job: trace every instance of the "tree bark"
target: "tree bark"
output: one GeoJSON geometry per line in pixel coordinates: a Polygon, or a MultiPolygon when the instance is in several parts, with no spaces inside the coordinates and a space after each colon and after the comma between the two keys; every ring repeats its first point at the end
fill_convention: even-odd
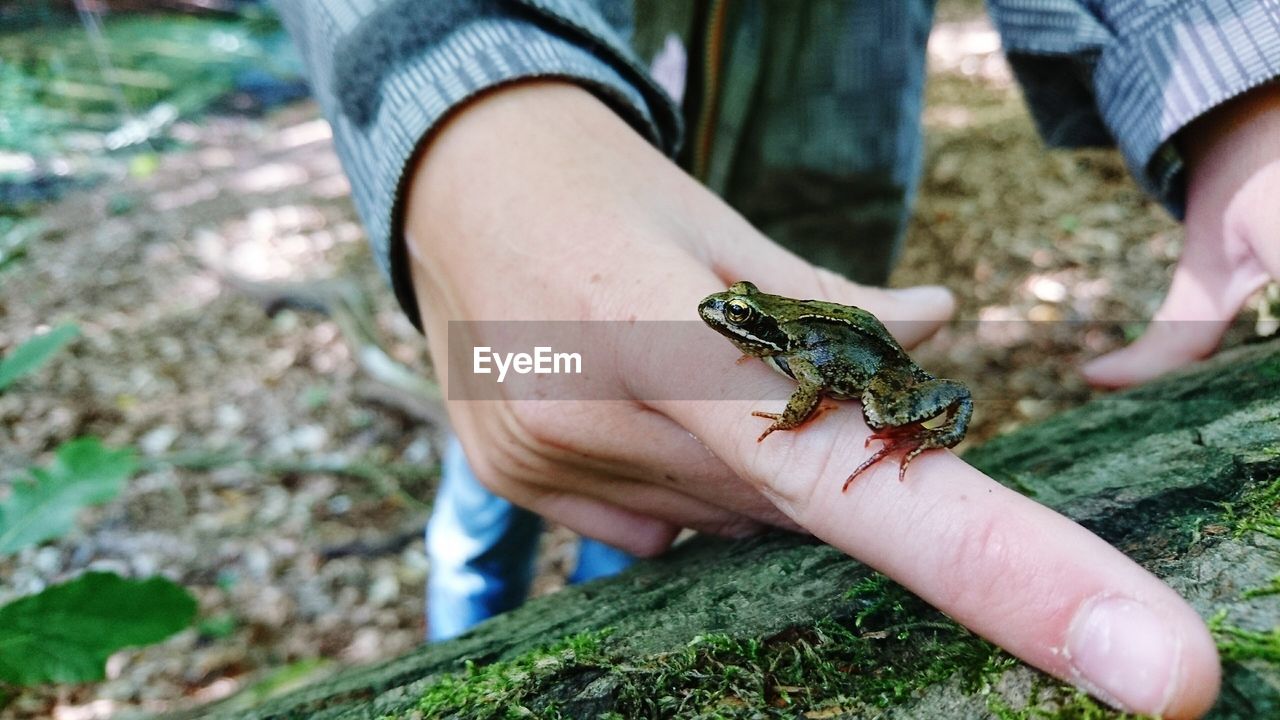
{"type": "MultiPolygon", "coordinates": [[[[1111,717],[1100,704],[996,650],[870,569],[825,546],[781,533],[738,542],[700,538],[612,579],[566,590],[493,620],[456,641],[432,646],[375,667],[353,670],[249,709],[226,705],[201,709],[200,716],[261,718],[506,717],[508,712],[569,717],[679,717],[700,715],[734,717],[1111,717]]],[[[1082,407],[997,439],[966,454],[966,459],[999,480],[1074,518],[1118,547],[1176,588],[1210,622],[1224,657],[1224,689],[1211,718],[1280,717],[1280,346],[1279,342],[1237,348],[1195,368],[1132,391],[1101,397],[1082,407]]]]}

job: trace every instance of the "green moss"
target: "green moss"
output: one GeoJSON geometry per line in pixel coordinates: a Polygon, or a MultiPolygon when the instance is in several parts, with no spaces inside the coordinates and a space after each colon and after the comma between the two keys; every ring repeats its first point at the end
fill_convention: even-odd
{"type": "Polygon", "coordinates": [[[1280,574],[1271,578],[1267,585],[1249,589],[1244,592],[1242,596],[1243,599],[1249,599],[1253,598],[1280,594],[1280,574]]]}
{"type": "Polygon", "coordinates": [[[856,608],[850,618],[822,620],[810,628],[794,629],[766,639],[737,639],[722,635],[699,636],[678,652],[655,656],[626,670],[617,708],[623,716],[733,717],[763,713],[789,717],[798,712],[851,712],[900,704],[930,686],[956,677],[969,691],[975,691],[1015,662],[995,647],[968,632],[882,576],[874,575],[857,584],[847,596],[856,608]]]}
{"type": "Polygon", "coordinates": [[[798,711],[852,712],[863,708],[895,706],[915,696],[923,688],[956,677],[972,691],[1013,661],[991,645],[957,625],[878,573],[861,581],[845,595],[855,610],[844,620],[826,619],[809,628],[791,630],[764,640],[737,640],[723,636],[699,637],[681,652],[658,658],[632,673],[620,707],[625,715],[680,715],[722,717],[754,713],[769,707],[777,715],[791,715],[798,711]]]}
{"type": "MultiPolygon", "coordinates": [[[[1255,484],[1245,488],[1238,499],[1226,505],[1221,522],[1237,537],[1256,532],[1280,540],[1280,478],[1265,483],[1255,484]]],[[[1210,618],[1207,623],[1216,643],[1224,664],[1249,660],[1260,660],[1280,664],[1280,626],[1272,627],[1268,632],[1242,628],[1227,622],[1228,609],[1223,608],[1210,618]]],[[[1267,585],[1246,590],[1240,596],[1242,600],[1280,594],[1280,576],[1273,576],[1267,585]]]]}
{"type": "Polygon", "coordinates": [[[1280,379],[1280,357],[1272,357],[1259,365],[1257,371],[1260,376],[1267,379],[1280,379]]]}
{"type": "Polygon", "coordinates": [[[1258,659],[1274,663],[1280,662],[1280,627],[1274,627],[1270,631],[1262,632],[1237,627],[1226,622],[1227,610],[1221,610],[1208,620],[1208,626],[1214,638],[1224,663],[1258,659]]]}
{"type": "Polygon", "coordinates": [[[1226,504],[1221,522],[1233,531],[1237,538],[1252,532],[1258,532],[1280,540],[1280,477],[1265,483],[1257,484],[1246,487],[1237,499],[1226,504]]]}
{"type": "Polygon", "coordinates": [[[1039,683],[1033,688],[1030,702],[1024,707],[1016,709],[1011,706],[999,695],[988,695],[987,702],[988,710],[999,720],[1136,720],[1151,716],[1127,714],[1108,708],[1081,691],[1053,681],[1039,683]]]}
{"type": "Polygon", "coordinates": [[[598,632],[573,635],[545,648],[534,651],[513,660],[496,662],[482,666],[467,660],[465,672],[445,676],[425,690],[416,708],[425,717],[461,716],[471,718],[512,718],[533,717],[554,718],[560,716],[554,703],[543,703],[535,708],[532,702],[546,685],[571,669],[603,664],[602,642],[612,631],[607,629],[598,632]]]}
{"type": "MultiPolygon", "coordinates": [[[[689,717],[694,718],[793,717],[801,713],[821,715],[865,714],[918,699],[928,689],[947,684],[973,696],[1000,720],[1095,720],[1136,717],[1109,709],[1078,690],[1042,674],[1035,674],[1031,696],[1002,688],[1002,677],[1020,664],[1001,650],[972,634],[884,576],[872,573],[855,582],[828,618],[768,636],[740,637],[719,633],[698,635],[677,651],[636,656],[619,643],[615,652],[606,646],[607,632],[577,635],[510,660],[483,665],[468,663],[464,672],[442,677],[424,691],[415,709],[424,717],[453,716],[471,718],[557,717],[585,713],[579,693],[590,684],[598,702],[616,717],[689,717]]],[[[1209,535],[1237,536],[1256,531],[1280,538],[1280,479],[1249,485],[1216,516],[1197,516],[1196,524],[1211,522],[1209,535]]],[[[1226,624],[1223,612],[1209,622],[1225,662],[1258,659],[1280,663],[1280,628],[1263,633],[1226,624]]],[[[1245,598],[1280,592],[1280,577],[1268,586],[1245,592],[1245,598]]],[[[591,705],[592,717],[601,712],[591,705]]]]}
{"type": "Polygon", "coordinates": [[[604,689],[605,718],[658,717],[713,718],[857,715],[909,702],[931,687],[954,682],[965,693],[983,696],[991,713],[1004,720],[1051,718],[1094,720],[1134,717],[1110,710],[1076,690],[1042,674],[1036,677],[1031,701],[1016,709],[996,688],[1003,675],[1020,664],[1009,655],[961,627],[886,577],[873,573],[848,591],[849,612],[768,637],[739,638],[724,634],[701,634],[677,651],[624,659],[626,652],[611,652],[605,645],[608,632],[577,635],[520,657],[483,666],[469,662],[464,672],[443,677],[425,690],[415,708],[422,717],[506,718],[580,715],[582,708],[564,705],[587,684],[604,689]]]}
{"type": "Polygon", "coordinates": [[[611,686],[610,705],[618,717],[665,716],[712,718],[767,715],[792,716],[799,711],[848,711],[901,704],[927,687],[955,678],[971,693],[983,689],[1017,661],[962,628],[883,576],[874,575],[857,584],[846,596],[854,612],[765,638],[737,638],[722,634],[699,635],[680,650],[621,661],[603,648],[604,633],[578,635],[511,660],[482,666],[469,662],[464,672],[441,678],[424,691],[415,709],[425,717],[454,716],[476,718],[556,717],[560,712],[547,689],[581,674],[611,686]]]}

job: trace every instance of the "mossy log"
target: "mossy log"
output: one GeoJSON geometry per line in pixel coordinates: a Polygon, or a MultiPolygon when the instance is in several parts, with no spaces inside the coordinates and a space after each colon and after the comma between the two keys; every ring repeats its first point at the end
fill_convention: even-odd
{"type": "MultiPolygon", "coordinates": [[[[782,533],[738,542],[699,539],[613,579],[565,590],[484,624],[459,640],[431,646],[376,667],[353,670],[249,709],[205,708],[200,715],[263,718],[501,717],[676,717],[1107,718],[1121,715],[1004,654],[866,567],[823,545],[782,533]]],[[[965,458],[991,475],[1070,516],[1114,544],[1176,588],[1211,623],[1224,660],[1224,688],[1212,718],[1280,718],[1280,343],[1241,347],[1203,365],[1132,391],[1110,395],[972,450],[965,458]]]]}

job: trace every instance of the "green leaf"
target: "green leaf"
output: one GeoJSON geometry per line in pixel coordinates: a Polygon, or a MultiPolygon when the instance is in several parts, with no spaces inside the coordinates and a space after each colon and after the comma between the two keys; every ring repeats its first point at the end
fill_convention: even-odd
{"type": "Polygon", "coordinates": [[[331,663],[323,658],[309,658],[297,661],[269,673],[260,680],[244,689],[245,697],[252,698],[255,704],[279,695],[286,691],[299,687],[314,679],[317,674],[326,671],[331,663]]]}
{"type": "Polygon", "coordinates": [[[132,157],[129,162],[129,173],[133,178],[143,179],[147,178],[154,174],[159,165],[159,159],[156,153],[140,153],[132,157]]]}
{"type": "Polygon", "coordinates": [[[190,625],[196,613],[196,600],[186,589],[166,579],[157,577],[139,581],[126,579],[112,573],[90,572],[72,581],[51,587],[35,595],[22,598],[0,608],[0,680],[23,685],[51,682],[64,683],[103,680],[106,659],[121,648],[157,643],[190,625]]]}
{"type": "Polygon", "coordinates": [[[237,629],[239,622],[235,615],[228,613],[203,619],[197,626],[201,636],[213,639],[223,639],[232,635],[237,629]]]}
{"type": "Polygon", "coordinates": [[[44,468],[29,468],[31,479],[15,482],[9,499],[0,504],[0,556],[11,554],[23,548],[65,534],[73,527],[76,515],[85,506],[106,502],[117,495],[125,482],[136,470],[137,464],[133,453],[130,449],[113,450],[106,448],[96,438],[84,437],[64,443],[56,450],[54,461],[44,468]]]}
{"type": "Polygon", "coordinates": [[[0,392],[20,377],[38,369],[56,352],[79,334],[79,328],[73,324],[64,324],[48,332],[29,339],[0,360],[0,392]]]}

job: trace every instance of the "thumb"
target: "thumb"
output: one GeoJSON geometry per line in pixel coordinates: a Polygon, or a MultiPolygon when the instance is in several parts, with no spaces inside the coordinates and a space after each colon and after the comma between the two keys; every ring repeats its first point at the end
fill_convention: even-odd
{"type": "Polygon", "coordinates": [[[717,273],[727,285],[740,280],[751,280],[765,292],[799,298],[815,298],[862,308],[875,314],[904,347],[911,348],[931,336],[954,314],[956,303],[951,291],[942,286],[916,286],[899,289],[889,289],[857,284],[832,271],[811,264],[763,236],[756,235],[748,240],[751,248],[721,255],[715,265],[717,273]]]}
{"type": "Polygon", "coordinates": [[[1268,275],[1249,252],[1234,252],[1228,247],[1241,245],[1229,232],[1198,232],[1189,226],[1186,245],[1175,271],[1169,291],[1161,306],[1140,338],[1125,348],[1102,356],[1084,365],[1082,371],[1087,381],[1096,387],[1117,388],[1141,383],[1205,357],[1213,353],[1230,323],[1252,293],[1264,285],[1268,275]]]}
{"type": "Polygon", "coordinates": [[[1118,387],[1142,382],[1212,353],[1233,317],[1252,293],[1272,276],[1280,278],[1280,260],[1274,240],[1280,208],[1275,201],[1280,173],[1280,86],[1263,86],[1213,110],[1186,128],[1184,145],[1188,154],[1186,243],[1167,296],[1150,327],[1137,342],[1120,351],[1099,358],[1082,368],[1087,381],[1097,386],[1118,387]]]}

